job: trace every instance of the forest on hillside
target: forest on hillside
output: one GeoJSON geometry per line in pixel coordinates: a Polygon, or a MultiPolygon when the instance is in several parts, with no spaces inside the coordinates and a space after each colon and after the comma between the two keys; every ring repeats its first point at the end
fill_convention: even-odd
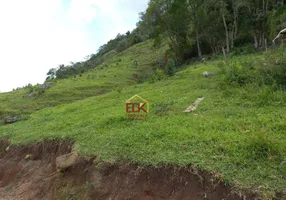
{"type": "Polygon", "coordinates": [[[280,30],[286,27],[286,0],[150,0],[147,8],[145,12],[139,13],[139,20],[135,29],[124,34],[118,34],[116,38],[103,45],[99,48],[97,53],[89,56],[86,62],[71,63],[70,65],[61,65],[57,68],[52,68],[48,73],[48,79],[55,78],[65,78],[83,73],[87,70],[92,69],[102,63],[103,63],[105,58],[123,51],[133,45],[149,39],[154,39],[154,47],[160,48],[162,42],[168,41],[169,49],[165,54],[166,58],[171,58],[176,61],[177,66],[192,58],[201,58],[205,55],[217,55],[217,54],[234,52],[238,54],[242,51],[249,53],[257,51],[266,50],[270,45],[274,45],[272,41],[280,30]]]}

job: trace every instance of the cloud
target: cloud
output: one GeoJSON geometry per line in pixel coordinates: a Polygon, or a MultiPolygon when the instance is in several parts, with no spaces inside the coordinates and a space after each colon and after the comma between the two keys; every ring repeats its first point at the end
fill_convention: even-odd
{"type": "Polygon", "coordinates": [[[5,91],[31,83],[35,84],[44,81],[46,72],[51,68],[55,67],[59,64],[68,62],[73,59],[77,60],[81,60],[85,55],[89,54],[92,49],[87,40],[88,36],[85,29],[70,25],[72,21],[66,16],[62,10],[63,6],[60,1],[52,0],[43,1],[33,0],[27,1],[9,1],[1,2],[0,19],[0,23],[2,27],[0,38],[0,91],[5,91]]]}
{"type": "Polygon", "coordinates": [[[71,0],[68,11],[69,16],[74,23],[81,24],[92,23],[92,21],[95,17],[96,15],[96,7],[95,9],[96,2],[92,0],[88,0],[84,1],[80,0],[71,0]]]}
{"type": "Polygon", "coordinates": [[[129,30],[131,30],[135,28],[136,23],[138,20],[138,13],[143,11],[145,10],[147,6],[148,0],[137,1],[131,0],[107,0],[103,1],[97,0],[97,4],[96,5],[99,16],[104,20],[104,19],[110,22],[111,23],[106,24],[105,27],[108,31],[108,38],[113,38],[119,33],[125,33],[129,30]]]}
{"type": "MultiPolygon", "coordinates": [[[[35,84],[43,82],[49,69],[56,67],[60,64],[66,64],[72,61],[80,61],[87,55],[95,53],[98,47],[114,37],[119,33],[124,33],[134,28],[138,18],[138,12],[145,10],[144,3],[130,0],[47,0],[28,0],[24,1],[20,0],[11,0],[7,1],[0,1],[0,23],[1,27],[0,38],[0,92],[8,91],[14,88],[23,86],[29,83],[35,84]]],[[[147,5],[147,0],[145,0],[145,4],[147,5]]]]}

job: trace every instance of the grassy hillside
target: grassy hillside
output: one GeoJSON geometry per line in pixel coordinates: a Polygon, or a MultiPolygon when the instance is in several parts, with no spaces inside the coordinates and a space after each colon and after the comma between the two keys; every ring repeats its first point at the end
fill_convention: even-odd
{"type": "MultiPolygon", "coordinates": [[[[18,122],[14,124],[0,127],[0,137],[8,137],[13,144],[25,144],[50,139],[72,139],[75,143],[75,150],[82,155],[96,155],[99,160],[104,160],[112,163],[124,161],[157,166],[165,165],[192,166],[212,172],[240,191],[249,190],[260,193],[264,198],[271,198],[278,192],[285,192],[286,184],[286,92],[269,86],[264,86],[254,83],[243,85],[231,85],[225,81],[226,76],[223,72],[223,61],[219,60],[185,66],[176,75],[157,82],[136,84],[132,80],[132,74],[145,68],[149,69],[163,52],[150,50],[149,43],[144,43],[133,47],[104,63],[97,69],[86,74],[80,78],[59,81],[40,98],[34,100],[24,101],[21,97],[25,90],[0,95],[0,98],[15,99],[15,104],[1,103],[3,109],[15,109],[17,113],[20,105],[31,105],[30,113],[34,109],[47,106],[51,102],[56,101],[55,107],[45,108],[32,113],[28,120],[18,122]],[[150,102],[150,112],[148,118],[143,121],[130,121],[125,118],[125,101],[137,93],[150,102]],[[182,113],[185,109],[199,97],[204,97],[197,110],[191,113],[182,113]],[[201,75],[205,71],[210,71],[214,73],[213,77],[205,78],[201,75]],[[136,68],[132,68],[132,60],[137,60],[140,65],[136,68]],[[108,89],[103,93],[99,95],[100,88],[108,89]]],[[[257,65],[272,53],[266,55],[258,54],[231,58],[228,62],[233,63],[245,61],[257,65]]]]}
{"type": "Polygon", "coordinates": [[[28,117],[30,113],[43,108],[64,104],[83,99],[87,97],[94,96],[109,92],[115,89],[120,90],[123,86],[131,85],[144,80],[148,74],[156,64],[157,61],[163,57],[166,48],[164,47],[157,49],[153,48],[153,41],[148,41],[133,46],[123,52],[108,57],[104,57],[105,62],[92,70],[85,73],[83,75],[55,81],[50,89],[44,91],[44,93],[39,93],[34,89],[38,87],[28,87],[8,93],[0,93],[0,125],[3,124],[4,117],[11,116],[18,116],[22,118],[28,117]],[[133,66],[133,61],[137,61],[138,66],[133,66]]]}

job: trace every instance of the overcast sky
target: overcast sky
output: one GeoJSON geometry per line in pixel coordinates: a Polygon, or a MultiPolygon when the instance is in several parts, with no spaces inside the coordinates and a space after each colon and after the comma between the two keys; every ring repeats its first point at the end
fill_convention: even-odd
{"type": "Polygon", "coordinates": [[[148,0],[24,0],[0,0],[0,91],[3,92],[32,83],[32,84],[41,83],[45,80],[46,74],[50,68],[54,68],[61,64],[67,64],[71,61],[82,61],[85,56],[96,53],[98,47],[112,39],[119,33],[125,33],[134,29],[138,20],[138,13],[144,11],[147,6],[148,0]]]}

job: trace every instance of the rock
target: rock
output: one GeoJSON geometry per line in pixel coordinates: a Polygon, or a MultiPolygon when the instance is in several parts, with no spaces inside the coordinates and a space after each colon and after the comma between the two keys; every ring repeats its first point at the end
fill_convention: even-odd
{"type": "Polygon", "coordinates": [[[76,162],[78,158],[78,156],[77,152],[74,152],[60,156],[56,158],[56,166],[58,171],[61,171],[70,167],[74,165],[76,162]]]}
{"type": "Polygon", "coordinates": [[[3,122],[5,123],[3,124],[12,124],[18,121],[25,119],[25,117],[21,115],[17,115],[19,116],[7,116],[5,117],[3,122]]]}
{"type": "Polygon", "coordinates": [[[7,153],[9,151],[10,147],[9,145],[5,150],[7,153]]]}
{"type": "Polygon", "coordinates": [[[24,159],[26,160],[31,158],[33,156],[31,154],[27,154],[24,159]]]}
{"type": "Polygon", "coordinates": [[[136,61],[134,61],[133,64],[133,66],[138,66],[138,62],[136,61]]]}
{"type": "Polygon", "coordinates": [[[54,82],[45,82],[41,87],[41,89],[45,90],[50,88],[53,83],[54,82]]]}
{"type": "Polygon", "coordinates": [[[4,121],[5,124],[10,124],[14,123],[18,121],[18,118],[16,117],[9,117],[9,116],[5,118],[4,121]]]}
{"type": "Polygon", "coordinates": [[[205,71],[204,73],[203,71],[203,76],[206,78],[208,78],[214,75],[213,74],[213,73],[205,71]]]}

